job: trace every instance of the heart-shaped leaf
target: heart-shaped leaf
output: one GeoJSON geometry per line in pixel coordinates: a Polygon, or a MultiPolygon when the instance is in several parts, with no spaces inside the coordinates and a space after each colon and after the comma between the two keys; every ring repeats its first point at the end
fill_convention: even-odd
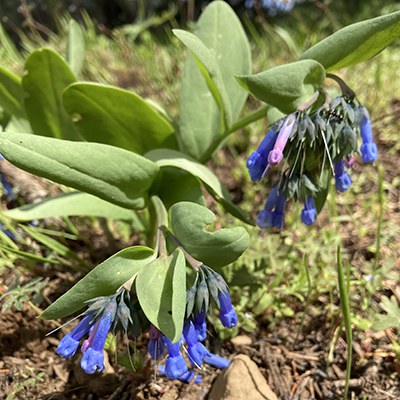
{"type": "Polygon", "coordinates": [[[169,211],[170,221],[170,225],[174,234],[181,243],[187,252],[203,263],[212,267],[221,267],[230,264],[242,255],[249,245],[249,236],[246,230],[242,227],[226,228],[215,231],[211,231],[207,230],[207,225],[212,224],[215,220],[215,215],[207,208],[191,202],[181,202],[172,206],[169,211]]]}

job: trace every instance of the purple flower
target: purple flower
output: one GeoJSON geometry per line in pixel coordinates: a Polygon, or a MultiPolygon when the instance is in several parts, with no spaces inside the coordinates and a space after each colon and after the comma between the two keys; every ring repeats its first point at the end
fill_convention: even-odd
{"type": "Polygon", "coordinates": [[[274,146],[277,136],[276,127],[272,127],[268,132],[264,138],[256,151],[251,154],[246,164],[252,181],[257,181],[261,180],[266,169],[268,165],[268,157],[270,153],[274,146]]]}
{"type": "Polygon", "coordinates": [[[368,163],[376,161],[378,156],[378,151],[377,146],[373,139],[373,135],[371,121],[368,112],[366,108],[362,106],[361,109],[362,115],[360,127],[360,131],[363,144],[360,149],[362,157],[363,163],[368,163]]]}
{"type": "Polygon", "coordinates": [[[308,197],[304,202],[304,207],[301,214],[301,219],[304,224],[309,226],[313,224],[315,221],[317,214],[313,198],[312,196],[308,196],[308,197]]]}
{"type": "Polygon", "coordinates": [[[91,324],[91,320],[93,316],[92,314],[87,314],[70,333],[67,333],[62,339],[59,344],[57,348],[57,354],[61,355],[62,357],[67,358],[71,357],[75,354],[78,347],[81,339],[89,332],[90,328],[94,324],[91,324]]]}
{"type": "Polygon", "coordinates": [[[273,227],[282,228],[284,224],[286,197],[278,191],[278,189],[275,185],[272,189],[268,197],[265,205],[263,210],[258,214],[256,221],[257,225],[261,228],[268,228],[273,227]]]}
{"type": "MultiPolygon", "coordinates": [[[[188,383],[192,382],[193,379],[195,375],[195,372],[193,371],[188,370],[188,371],[177,378],[179,380],[183,382],[188,383]]],[[[158,367],[158,371],[162,374],[167,376],[166,371],[166,366],[164,365],[159,365],[158,367]]],[[[201,376],[197,375],[193,382],[197,384],[202,382],[202,380],[201,376]]]]}
{"type": "Polygon", "coordinates": [[[335,161],[334,169],[335,171],[335,187],[337,191],[343,192],[347,191],[350,186],[351,186],[352,182],[352,181],[349,175],[344,169],[344,162],[345,161],[341,160],[339,161],[335,161]]]}
{"type": "Polygon", "coordinates": [[[166,346],[168,350],[168,356],[166,360],[165,369],[165,375],[171,379],[176,379],[180,377],[188,371],[188,368],[186,362],[180,351],[181,342],[174,343],[168,338],[164,336],[163,339],[166,346]]]}
{"type": "Polygon", "coordinates": [[[164,355],[165,349],[164,341],[163,340],[162,335],[158,329],[153,325],[151,325],[149,332],[150,340],[148,344],[148,351],[150,355],[154,360],[158,360],[159,359],[164,355]]]}
{"type": "Polygon", "coordinates": [[[295,112],[287,116],[281,128],[277,137],[273,148],[270,152],[268,156],[268,163],[272,166],[278,165],[281,161],[283,157],[283,152],[287,142],[293,130],[296,120],[295,112]]]}
{"type": "Polygon", "coordinates": [[[89,337],[83,344],[81,349],[83,354],[81,365],[82,369],[88,374],[92,374],[96,372],[101,372],[104,368],[104,355],[103,351],[105,343],[115,317],[117,306],[118,305],[114,297],[107,305],[101,316],[94,325],[89,337]]]}
{"type": "Polygon", "coordinates": [[[229,328],[235,327],[238,322],[238,318],[235,310],[232,305],[230,296],[228,291],[224,291],[219,293],[218,298],[220,305],[220,315],[219,317],[224,327],[229,328]]]}

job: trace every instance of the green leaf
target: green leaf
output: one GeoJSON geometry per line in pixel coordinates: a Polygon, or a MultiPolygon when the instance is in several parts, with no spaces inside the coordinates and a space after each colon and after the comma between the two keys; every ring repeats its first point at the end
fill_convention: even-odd
{"type": "Polygon", "coordinates": [[[28,58],[25,65],[25,74],[22,80],[22,85],[27,95],[25,102],[26,111],[34,133],[38,135],[74,140],[81,140],[69,116],[62,105],[62,94],[65,88],[75,81],[75,77],[63,59],[56,53],[49,49],[41,49],[33,52],[28,58]]]}
{"type": "Polygon", "coordinates": [[[186,265],[184,256],[181,250],[177,249],[169,256],[163,256],[153,261],[140,271],[136,279],[136,290],[139,302],[146,316],[152,324],[156,326],[160,331],[174,342],[176,342],[180,339],[183,327],[186,303],[186,265]]]}
{"type": "Polygon", "coordinates": [[[37,220],[54,217],[85,216],[91,216],[109,218],[132,221],[142,229],[144,228],[133,211],[115,205],[90,194],[81,192],[70,192],[51,197],[46,198],[37,203],[23,205],[23,206],[9,210],[3,212],[5,216],[18,221],[26,221],[37,220]]]}
{"type": "Polygon", "coordinates": [[[176,29],[172,31],[180,40],[192,53],[199,69],[206,82],[207,86],[214,98],[223,117],[224,123],[224,133],[230,128],[232,121],[232,114],[230,101],[224,84],[220,70],[213,54],[198,37],[191,33],[183,30],[176,29]]]}
{"type": "Polygon", "coordinates": [[[91,271],[68,291],[59,298],[52,304],[41,314],[40,318],[45,319],[52,319],[65,317],[79,310],[85,306],[85,302],[95,297],[112,295],[126,282],[141,270],[150,261],[154,251],[148,247],[140,246],[126,248],[115,254],[106,260],[91,271]]]}
{"type": "Polygon", "coordinates": [[[53,181],[94,195],[119,206],[129,208],[141,208],[145,206],[147,192],[158,172],[159,166],[141,156],[120,148],[97,143],[77,142],[63,140],[28,134],[14,133],[5,133],[0,134],[0,152],[9,161],[18,167],[39,176],[44,177],[53,181]]]}
{"type": "Polygon", "coordinates": [[[159,167],[173,167],[181,169],[188,172],[202,181],[206,188],[214,198],[218,202],[229,212],[236,217],[247,223],[251,224],[251,223],[248,217],[240,208],[233,204],[229,193],[216,176],[205,166],[197,162],[186,155],[173,150],[163,149],[158,149],[145,154],[147,155],[144,156],[157,163],[159,167]]]}
{"type": "Polygon", "coordinates": [[[245,228],[241,227],[227,228],[221,229],[213,232],[206,230],[206,226],[215,222],[215,215],[207,208],[191,202],[181,202],[172,206],[169,211],[170,221],[170,225],[175,236],[182,244],[185,250],[195,258],[207,265],[214,267],[221,267],[230,264],[240,257],[249,245],[249,236],[245,228]]]}
{"type": "MultiPolygon", "coordinates": [[[[195,36],[202,42],[212,55],[221,73],[222,81],[231,104],[232,120],[238,119],[244,105],[247,95],[240,87],[234,78],[234,74],[245,75],[251,72],[251,56],[250,47],[246,35],[236,14],[226,2],[220,1],[213,1],[205,10],[201,16],[194,31],[195,36]]],[[[181,150],[193,157],[203,161],[209,158],[220,142],[228,132],[224,132],[221,123],[221,114],[215,101],[211,95],[206,83],[192,55],[188,53],[183,73],[180,98],[180,120],[179,141],[181,150]]]]}
{"type": "Polygon", "coordinates": [[[33,133],[29,122],[27,119],[13,116],[10,120],[5,129],[6,132],[18,132],[33,133]]]}
{"type": "Polygon", "coordinates": [[[170,208],[172,205],[181,201],[189,201],[206,206],[205,205],[205,200],[201,188],[200,182],[196,177],[185,171],[180,169],[167,167],[163,168],[162,179],[157,191],[158,196],[161,198],[166,208],[170,208]]]}
{"type": "Polygon", "coordinates": [[[21,83],[21,79],[16,75],[10,71],[0,66],[0,104],[2,108],[12,115],[18,117],[26,117],[25,111],[23,103],[24,93],[21,83]]]}
{"type": "Polygon", "coordinates": [[[318,43],[303,53],[299,59],[314,59],[323,65],[327,71],[336,70],[365,61],[379,53],[400,36],[400,10],[393,13],[364,21],[350,25],[336,32],[318,43]]]}
{"type": "Polygon", "coordinates": [[[72,116],[82,136],[88,141],[99,142],[127,149],[141,154],[154,148],[162,146],[166,147],[175,146],[174,129],[168,121],[143,99],[134,93],[111,86],[89,83],[77,83],[68,87],[64,93],[63,99],[65,108],[72,116]]]}
{"type": "Polygon", "coordinates": [[[302,103],[312,97],[312,96],[324,81],[325,77],[325,70],[319,63],[313,60],[304,60],[278,66],[254,75],[242,76],[237,76],[237,79],[244,88],[257,98],[277,108],[284,113],[288,113],[292,112],[302,103]]]}
{"type": "Polygon", "coordinates": [[[66,59],[72,71],[75,75],[79,75],[85,58],[85,49],[86,45],[84,32],[80,25],[73,19],[69,23],[69,28],[67,46],[66,59]]]}

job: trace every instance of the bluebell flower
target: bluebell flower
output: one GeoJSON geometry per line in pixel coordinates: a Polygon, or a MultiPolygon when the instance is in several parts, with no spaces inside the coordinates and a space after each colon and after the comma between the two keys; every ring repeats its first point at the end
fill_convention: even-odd
{"type": "Polygon", "coordinates": [[[227,359],[223,357],[210,353],[204,357],[203,361],[216,368],[218,368],[222,369],[226,368],[230,365],[230,361],[227,359]]]}
{"type": "MultiPolygon", "coordinates": [[[[179,380],[186,383],[191,383],[195,375],[195,372],[190,370],[188,370],[188,371],[177,378],[179,380]]],[[[158,367],[158,371],[162,374],[167,376],[166,371],[166,366],[164,365],[159,365],[158,367]]],[[[196,383],[197,384],[202,382],[202,379],[200,375],[197,375],[195,379],[194,378],[194,383],[196,383]]]]}
{"type": "Polygon", "coordinates": [[[207,335],[206,313],[203,309],[202,311],[194,315],[193,319],[193,323],[197,334],[197,340],[201,342],[202,341],[204,341],[207,335]]]}
{"type": "Polygon", "coordinates": [[[377,146],[373,139],[372,125],[371,122],[368,111],[365,107],[361,106],[361,112],[362,114],[360,128],[360,132],[363,144],[360,149],[363,162],[366,163],[370,163],[376,161],[378,156],[378,151],[377,146]]]}
{"type": "Polygon", "coordinates": [[[6,176],[0,175],[0,180],[3,187],[6,193],[7,200],[10,201],[14,199],[15,198],[15,194],[12,186],[5,177],[6,176]]]}
{"type": "Polygon", "coordinates": [[[261,180],[268,165],[268,157],[275,144],[276,139],[278,135],[276,131],[276,126],[273,126],[268,132],[264,138],[256,151],[252,153],[248,159],[246,166],[247,166],[250,176],[252,181],[259,181],[261,180]]]}
{"type": "Polygon", "coordinates": [[[312,196],[308,196],[306,200],[304,202],[304,207],[301,214],[301,219],[304,224],[309,226],[312,225],[315,221],[317,215],[317,211],[315,207],[314,200],[312,196]]]}
{"type": "Polygon", "coordinates": [[[71,357],[75,354],[78,347],[79,347],[80,341],[89,331],[93,324],[92,320],[93,316],[91,313],[85,316],[71,332],[66,334],[62,339],[59,344],[57,348],[57,354],[61,355],[62,357],[67,358],[71,357]]]}
{"type": "Polygon", "coordinates": [[[292,132],[296,122],[296,114],[292,113],[287,116],[280,130],[275,142],[273,149],[269,152],[268,159],[268,163],[272,166],[278,165],[283,158],[283,152],[289,138],[292,132]]]}
{"type": "Polygon", "coordinates": [[[92,374],[96,372],[101,372],[104,368],[104,346],[115,317],[117,309],[117,303],[114,297],[108,304],[101,316],[94,325],[89,337],[82,346],[82,350],[83,356],[81,362],[82,369],[88,374],[92,374]]]}
{"type": "Polygon", "coordinates": [[[179,340],[177,343],[173,343],[170,339],[165,336],[163,336],[164,343],[167,348],[168,352],[168,356],[166,360],[165,369],[165,375],[172,379],[176,379],[180,377],[188,371],[188,368],[185,360],[180,351],[181,344],[179,340]]]}
{"type": "Polygon", "coordinates": [[[263,210],[258,214],[256,221],[257,225],[261,228],[268,228],[273,227],[282,228],[284,224],[285,213],[286,197],[278,191],[277,185],[272,189],[268,197],[265,205],[263,210]]]}
{"type": "Polygon", "coordinates": [[[197,334],[196,330],[192,321],[188,320],[184,325],[183,334],[185,340],[188,347],[187,350],[189,357],[191,363],[197,366],[201,366],[204,358],[209,352],[203,344],[199,342],[197,338],[197,334]]]}
{"type": "Polygon", "coordinates": [[[348,173],[345,171],[344,166],[344,162],[345,161],[341,160],[339,161],[335,161],[334,165],[335,175],[335,187],[337,191],[343,192],[347,191],[350,186],[351,186],[352,182],[352,181],[348,173]]]}
{"type": "Polygon", "coordinates": [[[165,347],[162,335],[160,331],[153,325],[151,325],[149,332],[150,339],[148,345],[148,351],[153,360],[157,360],[161,358],[164,354],[165,350],[165,347]]]}
{"type": "Polygon", "coordinates": [[[235,310],[232,305],[230,296],[228,291],[224,291],[219,293],[218,298],[220,305],[220,315],[219,317],[224,327],[228,328],[232,328],[236,326],[238,322],[237,314],[235,310]]]}

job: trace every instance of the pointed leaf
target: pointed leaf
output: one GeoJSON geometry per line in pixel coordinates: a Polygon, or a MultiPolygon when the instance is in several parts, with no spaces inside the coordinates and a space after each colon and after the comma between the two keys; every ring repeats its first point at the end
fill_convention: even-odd
{"type": "Polygon", "coordinates": [[[156,326],[160,331],[174,342],[176,342],[180,339],[182,331],[186,305],[186,268],[185,259],[181,250],[176,249],[174,253],[169,256],[161,257],[153,261],[140,271],[136,279],[136,290],[139,302],[146,316],[152,324],[156,326]]]}
{"type": "MultiPolygon", "coordinates": [[[[240,22],[234,11],[225,1],[214,1],[206,7],[197,24],[194,33],[212,54],[221,73],[222,80],[230,101],[233,121],[238,119],[245,102],[247,95],[240,87],[234,79],[235,74],[245,75],[251,72],[251,60],[250,47],[246,35],[240,22]]],[[[192,55],[188,54],[185,64],[182,80],[180,102],[180,120],[179,141],[182,151],[197,159],[207,160],[223,138],[223,131],[221,123],[221,114],[192,55]]]]}
{"type": "Polygon", "coordinates": [[[211,231],[207,230],[207,225],[212,224],[215,220],[215,215],[207,208],[191,202],[181,202],[172,206],[169,212],[170,218],[170,225],[174,234],[181,243],[187,252],[203,263],[212,267],[221,267],[229,264],[233,262],[242,255],[249,245],[249,236],[246,230],[242,227],[226,228],[215,231],[211,231]]]}
{"type": "Polygon", "coordinates": [[[18,117],[26,117],[23,103],[24,93],[21,83],[21,79],[16,75],[10,71],[0,66],[0,104],[2,108],[12,115],[18,117]]]}
{"type": "Polygon", "coordinates": [[[31,204],[27,204],[20,207],[2,212],[9,218],[19,221],[28,221],[44,219],[54,217],[83,216],[92,216],[125,220],[134,222],[136,228],[145,229],[133,211],[115,205],[90,194],[81,192],[70,192],[51,197],[46,198],[39,202],[31,204]]]}
{"type": "Polygon", "coordinates": [[[160,146],[166,147],[175,146],[174,129],[170,123],[158,112],[143,99],[134,93],[111,86],[91,83],[77,83],[68,87],[64,93],[63,99],[66,110],[71,114],[80,133],[88,141],[104,143],[124,148],[140,154],[160,146]]]}
{"type": "Polygon", "coordinates": [[[188,172],[202,181],[206,188],[215,199],[217,201],[230,213],[241,220],[250,224],[252,223],[244,212],[240,208],[233,204],[229,193],[216,176],[205,166],[197,162],[184,154],[173,150],[163,149],[157,149],[146,154],[145,157],[155,162],[161,167],[175,167],[188,172]]]}
{"type": "Polygon", "coordinates": [[[276,67],[254,75],[242,76],[236,76],[239,83],[255,97],[277,108],[284,113],[288,113],[292,112],[302,103],[312,97],[312,96],[323,82],[325,78],[325,70],[318,62],[311,60],[304,60],[276,67]]]}
{"type": "Polygon", "coordinates": [[[47,308],[40,316],[43,319],[52,319],[65,317],[79,310],[85,306],[85,302],[93,298],[100,296],[105,296],[114,294],[121,286],[141,270],[150,260],[153,254],[153,250],[147,247],[140,246],[126,248],[115,254],[106,260],[91,271],[68,291],[47,308]]]}
{"type": "Polygon", "coordinates": [[[69,28],[67,45],[66,58],[69,65],[72,71],[75,75],[79,75],[85,58],[85,49],[86,45],[84,32],[80,25],[73,19],[69,23],[69,28]]]}
{"type": "Polygon", "coordinates": [[[28,58],[25,65],[25,74],[22,80],[22,85],[27,95],[25,102],[26,111],[34,133],[38,135],[74,140],[81,140],[69,116],[62,105],[62,94],[65,88],[77,80],[63,59],[56,53],[49,49],[41,49],[33,52],[28,58]]]}
{"type": "Polygon", "coordinates": [[[213,54],[198,37],[191,33],[183,30],[176,29],[172,31],[192,53],[202,75],[206,82],[207,86],[214,98],[223,117],[224,123],[224,131],[228,130],[232,122],[232,114],[230,101],[222,78],[221,72],[213,54]]]}
{"type": "Polygon", "coordinates": [[[323,65],[327,71],[336,70],[365,61],[379,53],[391,43],[400,36],[400,10],[393,13],[364,21],[347,26],[321,41],[303,53],[299,58],[303,60],[308,59],[314,59],[323,65]]]}
{"type": "Polygon", "coordinates": [[[63,140],[28,134],[12,133],[6,133],[0,134],[0,152],[9,161],[18,167],[37,175],[51,180],[94,195],[119,206],[129,208],[144,208],[147,192],[158,172],[158,166],[143,157],[123,149],[98,143],[76,142],[63,140]]]}

